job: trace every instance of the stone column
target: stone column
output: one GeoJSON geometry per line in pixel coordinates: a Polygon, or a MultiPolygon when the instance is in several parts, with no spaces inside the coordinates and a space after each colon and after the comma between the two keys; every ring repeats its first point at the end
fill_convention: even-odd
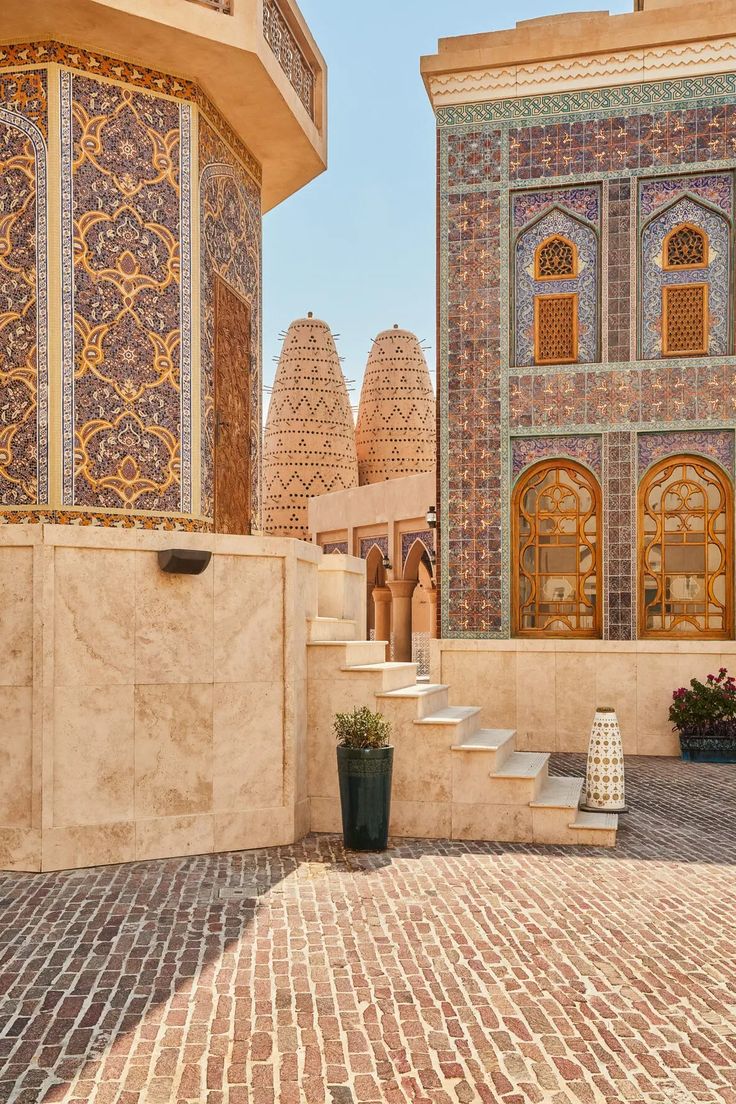
{"type": "Polygon", "coordinates": [[[372,597],[374,604],[374,636],[377,641],[383,640],[390,643],[391,621],[391,607],[392,595],[388,586],[373,586],[372,597]]]}
{"type": "Polygon", "coordinates": [[[438,592],[435,586],[426,590],[429,603],[429,624],[430,628],[429,632],[431,640],[438,637],[437,624],[437,602],[438,592]]]}
{"type": "Polygon", "coordinates": [[[411,661],[412,653],[412,596],[417,584],[417,580],[393,580],[388,583],[392,597],[393,610],[394,660],[401,662],[411,661]]]}

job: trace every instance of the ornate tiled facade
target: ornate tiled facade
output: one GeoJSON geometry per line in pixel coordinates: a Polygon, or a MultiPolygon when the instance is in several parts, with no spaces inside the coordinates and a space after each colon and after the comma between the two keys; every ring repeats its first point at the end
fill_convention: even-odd
{"type": "Polygon", "coordinates": [[[257,163],[194,84],[119,60],[52,42],[0,47],[0,323],[3,333],[0,363],[0,521],[60,519],[96,524],[201,528],[213,524],[212,455],[214,330],[213,273],[225,280],[248,305],[251,332],[250,473],[252,524],[258,525],[260,474],[260,171],[257,163]],[[60,285],[60,318],[49,314],[49,270],[60,285]],[[46,125],[50,98],[58,105],[58,125],[46,125]],[[47,233],[47,214],[60,226],[56,237],[47,233]],[[50,170],[59,178],[57,187],[47,192],[50,170]]]}
{"type": "MultiPolygon", "coordinates": [[[[679,450],[688,431],[688,448],[715,458],[733,476],[733,427],[736,422],[736,375],[732,326],[733,170],[736,159],[736,73],[694,77],[438,107],[440,309],[439,313],[440,499],[442,634],[451,637],[502,637],[510,635],[510,500],[513,478],[538,456],[562,455],[580,459],[600,475],[604,514],[604,635],[612,640],[636,637],[635,496],[643,452],[679,450]],[[573,225],[587,232],[598,251],[587,290],[582,295],[579,363],[534,366],[529,302],[536,290],[528,268],[534,240],[523,235],[548,218],[570,239],[573,225]],[[708,269],[699,277],[711,292],[709,354],[663,359],[661,343],[662,242],[669,226],[683,218],[706,230],[712,246],[708,269]],[[598,441],[595,463],[579,453],[598,441]]],[[[693,280],[677,272],[667,282],[693,280]]]]}

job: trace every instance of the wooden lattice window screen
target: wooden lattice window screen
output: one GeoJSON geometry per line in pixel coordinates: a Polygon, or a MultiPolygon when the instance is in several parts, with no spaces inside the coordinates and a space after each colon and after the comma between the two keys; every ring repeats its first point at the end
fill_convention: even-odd
{"type": "Polygon", "coordinates": [[[716,466],[701,458],[691,456],[667,458],[654,466],[642,481],[639,497],[639,611],[640,635],[644,637],[684,637],[730,639],[732,635],[733,517],[733,490],[726,477],[716,466]]]}
{"type": "Polygon", "coordinates": [[[562,236],[557,235],[543,241],[537,248],[535,256],[535,278],[548,280],[574,278],[577,274],[577,250],[575,244],[562,236]]]}
{"type": "Polygon", "coordinates": [[[698,228],[689,224],[683,224],[670,232],[665,239],[663,263],[666,269],[704,268],[708,263],[708,239],[706,233],[698,228]]]}
{"type": "Polygon", "coordinates": [[[534,328],[535,360],[537,364],[569,363],[577,360],[578,350],[578,297],[576,293],[535,296],[535,321],[534,328]]]}
{"type": "Polygon", "coordinates": [[[514,629],[518,636],[600,637],[601,632],[600,600],[601,586],[600,548],[601,500],[599,485],[590,472],[572,461],[556,459],[536,465],[523,475],[515,491],[513,507],[513,545],[515,556],[513,585],[514,629]]]}
{"type": "Polygon", "coordinates": [[[707,283],[667,285],[663,289],[663,352],[665,356],[683,356],[703,354],[707,353],[708,344],[707,335],[707,283]]]}

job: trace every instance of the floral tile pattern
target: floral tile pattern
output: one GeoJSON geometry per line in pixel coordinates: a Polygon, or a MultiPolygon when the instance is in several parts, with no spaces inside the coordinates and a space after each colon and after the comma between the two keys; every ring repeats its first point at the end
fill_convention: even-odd
{"type": "Polygon", "coordinates": [[[579,435],[562,435],[513,438],[512,443],[512,477],[514,482],[524,469],[540,461],[560,457],[567,457],[577,460],[587,466],[600,478],[602,471],[602,437],[598,435],[579,435]]]}

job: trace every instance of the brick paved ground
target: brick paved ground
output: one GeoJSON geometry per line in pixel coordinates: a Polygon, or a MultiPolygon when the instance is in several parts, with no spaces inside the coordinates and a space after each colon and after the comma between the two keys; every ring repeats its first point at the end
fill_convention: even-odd
{"type": "MultiPolygon", "coordinates": [[[[633,811],[624,823],[617,852],[436,842],[402,843],[386,855],[346,861],[334,837],[313,837],[296,847],[41,876],[0,875],[0,1101],[22,1104],[44,1100],[99,1104],[271,1104],[374,1104],[465,1104],[500,1101],[504,1104],[637,1104],[736,1104],[736,768],[639,759],[629,762],[629,790],[633,811]]],[[[580,758],[555,764],[579,770],[580,758]]]]}

